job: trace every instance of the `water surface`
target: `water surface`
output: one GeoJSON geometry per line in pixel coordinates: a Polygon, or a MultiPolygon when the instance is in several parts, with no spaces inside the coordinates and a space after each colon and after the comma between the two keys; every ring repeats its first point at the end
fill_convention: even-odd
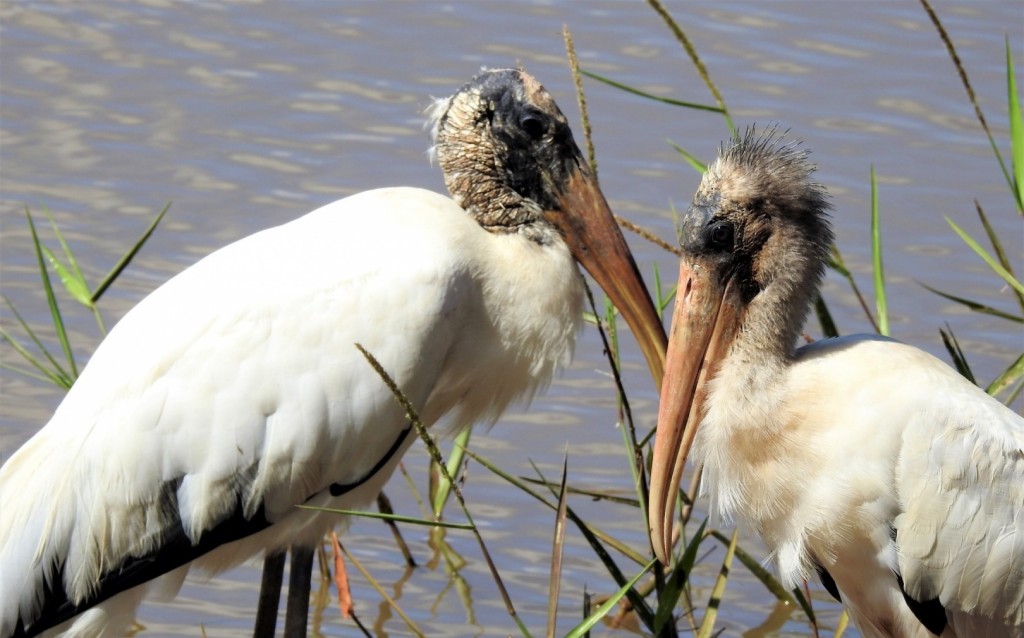
{"type": "MultiPolygon", "coordinates": [[[[45,326],[49,314],[37,282],[22,211],[51,209],[92,282],[98,280],[165,203],[174,203],[163,225],[102,303],[108,325],[164,280],[223,244],[349,194],[378,186],[409,185],[444,190],[438,170],[427,161],[422,112],[434,96],[447,96],[483,66],[525,65],[553,93],[580,132],[561,34],[568,25],[584,68],[665,96],[708,104],[713,99],[658,16],[643,3],[480,3],[68,2],[0,3],[0,206],[3,291],[34,326],[45,326]]],[[[967,311],[924,290],[918,282],[1012,311],[1012,298],[950,230],[943,215],[980,236],[974,201],[984,208],[1019,266],[1024,240],[1008,191],[947,54],[919,5],[913,3],[668,3],[693,42],[739,124],[778,122],[813,150],[821,181],[833,194],[839,247],[865,293],[870,294],[869,169],[877,172],[894,336],[946,358],[937,330],[947,325],[956,333],[982,381],[989,381],[1024,349],[1023,333],[1013,324],[967,311]]],[[[669,144],[671,140],[707,161],[728,131],[720,116],[655,104],[588,80],[586,86],[603,189],[617,212],[669,240],[673,237],[673,210],[685,207],[699,179],[669,144]]],[[[529,461],[555,476],[568,445],[571,481],[580,485],[628,492],[630,479],[615,422],[614,395],[596,332],[582,334],[575,363],[529,410],[516,409],[474,440],[474,447],[514,473],[532,474],[529,461]]],[[[406,573],[386,532],[376,523],[358,522],[344,539],[428,636],[516,634],[471,537],[451,532],[450,545],[466,562],[454,581],[418,527],[405,532],[422,567],[406,573]]],[[[466,493],[518,609],[531,631],[544,631],[552,515],[474,464],[466,493]]],[[[1002,152],[1008,153],[1003,38],[1021,52],[1020,2],[949,2],[939,7],[1002,152]]],[[[209,581],[190,579],[177,601],[143,606],[144,635],[241,636],[250,632],[259,573],[245,565],[209,581]]],[[[743,569],[735,569],[719,623],[727,634],[810,635],[801,614],[773,613],[771,599],[743,569]]],[[[0,373],[0,460],[44,424],[63,393],[5,370],[0,373]]],[[[577,618],[582,592],[608,593],[611,582],[578,535],[571,535],[561,596],[563,631],[577,618]]],[[[638,351],[625,338],[626,385],[639,428],[653,426],[657,399],[638,351]]],[[[599,525],[641,548],[644,528],[635,510],[578,499],[572,503],[599,525]]],[[[357,613],[381,635],[409,634],[362,578],[354,577],[357,613]]],[[[832,274],[825,295],[844,334],[872,329],[845,283],[832,274]]],[[[85,361],[100,337],[91,317],[65,303],[79,359],[85,361]]],[[[671,284],[676,262],[662,250],[632,235],[630,241],[645,274],[657,266],[671,284]]],[[[325,636],[359,635],[329,606],[315,625],[325,636]]],[[[397,476],[388,490],[400,512],[418,511],[406,482],[397,476]]],[[[697,576],[696,601],[705,600],[720,548],[697,576]]],[[[424,454],[417,450],[406,463],[413,484],[425,488],[424,454]]],[[[825,626],[836,623],[837,608],[816,592],[825,626]]],[[[1,314],[4,329],[17,330],[7,308],[1,314]]],[[[2,362],[13,365],[18,356],[3,345],[2,362]]],[[[595,635],[628,635],[608,628],[595,635]]]]}

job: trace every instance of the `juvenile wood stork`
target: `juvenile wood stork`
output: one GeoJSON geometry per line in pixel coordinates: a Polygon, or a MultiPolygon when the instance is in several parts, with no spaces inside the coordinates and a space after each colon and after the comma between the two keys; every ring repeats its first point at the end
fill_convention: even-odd
{"type": "Polygon", "coordinates": [[[117,635],[148,591],[177,591],[191,564],[215,572],[259,554],[298,545],[314,546],[339,517],[297,509],[297,504],[358,509],[373,500],[414,438],[401,407],[355,346],[359,344],[374,355],[418,408],[425,425],[447,416],[455,428],[494,419],[513,401],[530,399],[570,357],[581,321],[583,282],[575,261],[583,265],[612,299],[634,331],[656,378],[661,378],[665,332],[614,219],[554,100],[535,79],[520,69],[485,71],[432,110],[435,151],[453,199],[417,188],[390,188],[365,192],[324,206],[288,224],[252,235],[215,252],[168,281],[133,308],[104,340],[51,420],[0,468],[0,636],[35,635],[54,628],[80,635],[117,635]]]}
{"type": "Polygon", "coordinates": [[[683,251],[654,448],[649,514],[653,548],[662,562],[670,561],[674,508],[682,470],[691,445],[704,468],[703,482],[715,516],[738,517],[761,535],[785,584],[792,587],[816,572],[867,637],[1024,636],[1024,420],[931,355],[893,340],[867,335],[830,339],[796,348],[799,331],[818,290],[832,240],[825,189],[813,181],[806,155],[771,131],[760,135],[750,130],[726,146],[708,169],[681,224],[680,243],[683,251]]]}

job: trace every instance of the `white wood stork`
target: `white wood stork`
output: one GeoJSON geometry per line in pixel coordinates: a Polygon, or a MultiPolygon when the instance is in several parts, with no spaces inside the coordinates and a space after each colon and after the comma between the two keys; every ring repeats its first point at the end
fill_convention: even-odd
{"type": "Polygon", "coordinates": [[[931,355],[893,340],[867,335],[825,340],[796,349],[799,331],[818,290],[832,239],[825,189],[811,181],[812,168],[803,153],[771,131],[761,135],[750,130],[723,149],[706,173],[681,226],[682,260],[661,398],[651,480],[650,522],[653,548],[663,563],[670,560],[674,507],[682,469],[691,445],[704,468],[704,483],[714,514],[740,518],[762,536],[785,583],[792,587],[817,571],[829,592],[841,600],[866,637],[1024,636],[1024,420],[931,355]]]}
{"type": "Polygon", "coordinates": [[[249,236],[210,255],[164,284],[132,309],[108,335],[50,421],[0,468],[0,636],[34,635],[54,627],[81,635],[113,635],[123,628],[148,590],[176,593],[191,563],[216,572],[256,555],[298,545],[314,546],[339,518],[295,508],[301,504],[357,509],[372,501],[413,439],[402,409],[354,345],[360,344],[375,356],[417,407],[426,425],[448,416],[455,428],[494,419],[514,400],[529,399],[570,357],[581,321],[583,284],[575,259],[593,275],[633,327],[656,378],[660,378],[666,336],[621,233],[555,102],[537,81],[522,70],[485,71],[432,111],[436,154],[454,199],[416,188],[381,188],[334,202],[290,223],[249,236]]]}

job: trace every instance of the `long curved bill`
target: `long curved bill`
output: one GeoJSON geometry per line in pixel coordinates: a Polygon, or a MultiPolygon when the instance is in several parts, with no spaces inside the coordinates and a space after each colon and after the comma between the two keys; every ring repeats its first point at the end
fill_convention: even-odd
{"type": "Polygon", "coordinates": [[[647,361],[655,384],[660,387],[663,376],[667,339],[661,319],[655,308],[623,236],[603,195],[589,171],[582,166],[570,176],[568,185],[560,199],[561,212],[548,214],[548,218],[560,228],[573,255],[598,283],[621,313],[634,334],[647,361]]]}
{"type": "Polygon", "coordinates": [[[698,427],[703,417],[708,383],[714,376],[719,363],[727,352],[739,328],[740,308],[730,281],[720,282],[715,270],[698,260],[690,262],[684,259],[681,264],[662,389],[652,464],[648,511],[651,543],[656,556],[665,566],[670,563],[676,502],[684,467],[698,427]]]}

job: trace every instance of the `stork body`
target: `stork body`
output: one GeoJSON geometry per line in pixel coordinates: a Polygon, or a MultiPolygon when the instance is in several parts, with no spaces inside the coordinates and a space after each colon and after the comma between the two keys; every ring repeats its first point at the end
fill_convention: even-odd
{"type": "Polygon", "coordinates": [[[663,331],[620,234],[553,100],[525,71],[486,72],[439,106],[434,115],[438,157],[457,201],[422,189],[392,188],[360,193],[217,251],[160,287],[125,316],[102,343],[51,421],[0,468],[0,636],[33,635],[60,623],[72,635],[117,635],[149,588],[175,594],[191,563],[215,572],[262,553],[317,543],[339,517],[296,508],[297,504],[359,509],[373,500],[414,438],[401,406],[355,345],[373,354],[430,425],[447,416],[454,428],[495,419],[512,401],[530,398],[570,358],[581,315],[582,281],[573,256],[589,266],[627,310],[631,325],[641,326],[655,353],[664,343],[663,331]],[[513,224],[483,223],[495,203],[513,224]],[[573,239],[563,239],[567,221],[580,229],[573,239]],[[511,166],[508,154],[516,149],[528,156],[511,166]],[[566,170],[553,175],[532,160],[566,170]],[[579,254],[574,241],[602,255],[579,254]],[[525,186],[504,181],[509,174],[529,182],[525,186]]]}
{"type": "Polygon", "coordinates": [[[663,560],[668,558],[674,494],[690,443],[704,467],[704,483],[714,514],[739,519],[761,534],[786,585],[794,586],[817,572],[831,593],[842,601],[865,636],[908,638],[1021,636],[1024,624],[1024,420],[931,355],[894,340],[865,335],[825,340],[796,349],[797,335],[817,290],[831,241],[824,190],[810,181],[811,169],[801,152],[750,132],[724,151],[706,175],[682,226],[681,241],[684,252],[662,397],[652,480],[652,539],[663,560]]]}

